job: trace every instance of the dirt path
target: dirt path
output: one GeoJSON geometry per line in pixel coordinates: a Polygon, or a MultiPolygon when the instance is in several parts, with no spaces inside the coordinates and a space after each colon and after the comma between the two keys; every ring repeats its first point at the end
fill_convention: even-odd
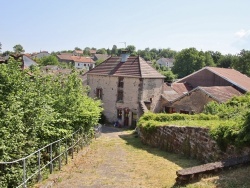
{"type": "Polygon", "coordinates": [[[104,187],[113,188],[130,188],[171,187],[174,185],[176,176],[175,172],[183,167],[193,166],[198,162],[187,160],[179,156],[155,149],[141,144],[140,140],[130,131],[126,131],[112,127],[103,127],[103,131],[102,135],[91,143],[87,152],[82,150],[68,165],[64,166],[62,170],[49,176],[48,180],[39,185],[34,186],[37,187],[69,188],[70,187],[83,188],[87,187],[92,188],[106,188],[104,187]]]}

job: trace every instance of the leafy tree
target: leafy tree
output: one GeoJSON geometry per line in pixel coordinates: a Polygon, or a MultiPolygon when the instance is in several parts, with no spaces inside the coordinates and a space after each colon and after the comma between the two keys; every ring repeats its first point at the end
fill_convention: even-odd
{"type": "Polygon", "coordinates": [[[39,63],[39,64],[43,66],[50,65],[59,65],[59,62],[56,56],[51,55],[49,56],[45,56],[41,58],[35,60],[39,63]]]}
{"type": "Polygon", "coordinates": [[[179,78],[184,77],[200,69],[205,66],[205,56],[198,51],[194,48],[187,48],[189,49],[184,49],[182,50],[176,55],[175,60],[174,67],[173,65],[172,70],[174,74],[178,74],[179,78]]]}
{"type": "MultiPolygon", "coordinates": [[[[101,114],[100,101],[95,101],[87,96],[88,89],[82,86],[82,82],[74,72],[68,76],[62,75],[54,76],[41,74],[37,68],[32,70],[32,77],[25,71],[20,71],[20,63],[10,58],[7,64],[0,64],[0,140],[0,161],[9,161],[23,157],[33,152],[37,149],[51,142],[70,134],[81,127],[87,134],[93,125],[97,124],[101,114]]],[[[0,187],[17,187],[16,183],[17,177],[22,177],[22,169],[13,171],[11,167],[6,167],[6,171],[0,171],[0,187]]],[[[36,160],[32,161],[28,161],[36,164],[36,160]]],[[[19,167],[18,164],[14,166],[19,167]]]]}
{"type": "Polygon", "coordinates": [[[250,51],[244,50],[242,50],[238,56],[239,59],[233,63],[233,66],[234,68],[242,73],[247,75],[250,76],[250,51]]]}
{"type": "Polygon", "coordinates": [[[96,53],[99,54],[107,54],[107,52],[105,48],[100,48],[102,49],[98,49],[96,53]]]}
{"type": "Polygon", "coordinates": [[[1,54],[2,47],[2,43],[0,41],[0,52],[1,54]]]}
{"type": "Polygon", "coordinates": [[[161,50],[158,58],[164,57],[165,58],[174,58],[176,56],[177,52],[173,50],[172,50],[169,48],[165,49],[163,49],[161,50]]]}
{"type": "Polygon", "coordinates": [[[218,67],[227,68],[232,68],[234,64],[235,66],[236,65],[238,61],[238,57],[234,55],[228,54],[226,55],[221,55],[220,59],[218,60],[217,65],[218,67]]]}
{"type": "Polygon", "coordinates": [[[74,50],[81,50],[81,48],[77,47],[75,47],[74,50]]]}
{"type": "Polygon", "coordinates": [[[212,57],[215,64],[216,65],[218,65],[218,62],[222,55],[220,52],[216,51],[208,51],[208,54],[209,52],[212,57]]]}
{"type": "Polygon", "coordinates": [[[213,59],[210,53],[208,52],[204,52],[206,53],[201,52],[201,56],[202,54],[205,58],[205,66],[215,66],[214,60],[213,59]]]}
{"type": "Polygon", "coordinates": [[[126,50],[127,50],[129,54],[131,54],[135,53],[136,48],[134,48],[136,47],[132,45],[128,45],[126,48],[126,50]]]}
{"type": "Polygon", "coordinates": [[[105,60],[101,59],[98,59],[96,62],[96,66],[100,64],[105,60]]]}
{"type": "Polygon", "coordinates": [[[111,50],[111,55],[118,55],[118,50],[116,45],[113,45],[112,49],[111,50]]]}
{"type": "Polygon", "coordinates": [[[25,52],[25,51],[22,45],[18,44],[14,46],[13,49],[15,54],[19,54],[25,52]]]}

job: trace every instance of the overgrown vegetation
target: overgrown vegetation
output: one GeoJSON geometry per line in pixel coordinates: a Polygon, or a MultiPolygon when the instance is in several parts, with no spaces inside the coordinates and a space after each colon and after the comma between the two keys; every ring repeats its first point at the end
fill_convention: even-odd
{"type": "MultiPolygon", "coordinates": [[[[81,81],[74,72],[67,76],[63,75],[54,76],[41,74],[39,70],[34,67],[32,70],[22,71],[18,62],[10,58],[8,64],[0,64],[0,138],[0,161],[11,161],[15,159],[21,158],[33,152],[37,149],[47,144],[70,134],[81,127],[86,133],[90,132],[92,127],[97,124],[101,114],[102,109],[100,106],[100,101],[95,101],[87,96],[88,89],[83,87],[81,81]]],[[[0,187],[16,187],[13,183],[13,179],[17,179],[17,176],[21,175],[20,172],[14,172],[6,168],[4,171],[0,171],[0,187]]]]}
{"type": "Polygon", "coordinates": [[[209,103],[205,108],[204,113],[202,114],[189,115],[185,114],[166,114],[162,113],[158,114],[148,113],[144,114],[140,119],[138,125],[143,126],[145,130],[149,131],[154,131],[157,126],[171,125],[184,126],[196,126],[209,128],[211,136],[217,141],[221,149],[225,149],[229,143],[238,147],[250,146],[250,93],[239,97],[235,97],[225,103],[221,104],[214,102],[209,103]]]}

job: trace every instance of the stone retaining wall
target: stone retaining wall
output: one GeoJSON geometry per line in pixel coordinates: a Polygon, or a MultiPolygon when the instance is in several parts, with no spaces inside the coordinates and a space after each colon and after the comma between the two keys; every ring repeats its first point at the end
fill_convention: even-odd
{"type": "Polygon", "coordinates": [[[148,133],[140,127],[139,130],[141,139],[143,143],[151,146],[160,148],[167,151],[185,155],[190,157],[195,158],[203,162],[207,163],[239,156],[250,154],[250,148],[246,148],[239,150],[233,146],[229,146],[225,152],[221,151],[215,140],[212,139],[209,134],[209,129],[205,128],[195,127],[173,126],[163,126],[161,127],[157,127],[156,130],[151,133],[148,133]]]}

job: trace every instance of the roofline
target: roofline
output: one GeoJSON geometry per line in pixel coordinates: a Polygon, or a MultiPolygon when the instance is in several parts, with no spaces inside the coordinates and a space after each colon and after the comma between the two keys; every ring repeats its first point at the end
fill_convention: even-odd
{"type": "MultiPolygon", "coordinates": [[[[201,69],[181,79],[176,82],[177,83],[178,83],[183,80],[194,75],[195,74],[200,72],[204,70],[204,69],[208,70],[213,73],[217,75],[231,83],[236,86],[242,89],[247,92],[249,91],[245,88],[232,81],[226,77],[223,76],[215,71],[214,71],[210,69],[212,67],[207,66],[205,67],[204,67],[201,69]]],[[[218,68],[220,67],[216,67],[214,68],[218,68]]],[[[236,71],[238,70],[232,69],[236,71]]],[[[226,69],[225,67],[224,69],[226,69]]]]}
{"type": "MultiPolygon", "coordinates": [[[[222,76],[216,72],[210,69],[210,67],[204,67],[208,70],[209,70],[215,74],[223,78],[236,86],[242,89],[247,92],[249,91],[245,88],[241,86],[227,78],[223,76],[222,76]]],[[[232,70],[234,70],[238,72],[240,72],[234,69],[232,70]]],[[[245,75],[244,73],[243,75],[245,75]]]]}
{"type": "Polygon", "coordinates": [[[171,103],[176,102],[176,101],[181,99],[186,96],[197,90],[201,90],[202,91],[215,100],[220,103],[222,102],[217,98],[212,95],[203,89],[203,88],[199,86],[186,93],[177,98],[172,101],[170,101],[171,103]]]}
{"type": "Polygon", "coordinates": [[[123,75],[109,74],[111,75],[107,74],[92,73],[86,72],[85,74],[93,75],[102,76],[106,76],[113,77],[111,76],[116,77],[123,77],[127,78],[126,77],[132,78],[136,78],[151,79],[165,79],[162,77],[149,77],[135,76],[123,75]]]}

